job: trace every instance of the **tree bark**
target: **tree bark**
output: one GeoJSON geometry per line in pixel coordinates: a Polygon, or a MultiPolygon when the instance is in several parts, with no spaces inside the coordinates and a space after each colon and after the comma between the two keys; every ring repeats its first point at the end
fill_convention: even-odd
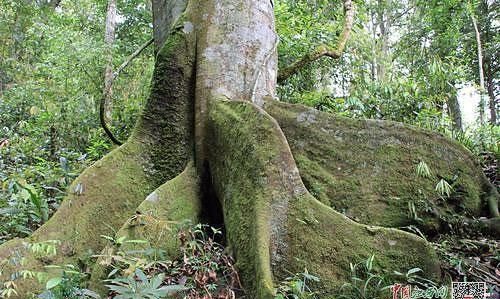
{"type": "Polygon", "coordinates": [[[113,48],[115,40],[116,23],[117,9],[116,4],[116,0],[108,0],[105,27],[105,34],[104,41],[106,49],[106,55],[107,63],[105,67],[104,76],[104,87],[103,91],[104,103],[101,104],[101,109],[104,113],[104,123],[110,123],[112,118],[112,107],[113,97],[112,88],[114,76],[113,75],[113,48]]]}
{"type": "Polygon", "coordinates": [[[370,67],[371,80],[374,82],[377,78],[377,61],[378,63],[376,45],[377,28],[375,18],[375,13],[376,13],[371,5],[369,10],[370,16],[370,26],[372,37],[370,41],[371,43],[371,55],[372,53],[371,62],[371,69],[370,67]]]}
{"type": "Polygon", "coordinates": [[[486,45],[485,50],[485,56],[483,62],[485,75],[486,87],[489,100],[490,122],[491,125],[497,125],[497,111],[498,99],[495,93],[495,77],[498,71],[498,67],[495,67],[495,61],[498,65],[498,60],[495,55],[497,50],[495,46],[494,37],[495,35],[492,31],[492,22],[494,11],[493,3],[491,6],[486,0],[480,1],[479,7],[480,13],[483,18],[483,26],[481,26],[483,34],[483,43],[486,45]]]}
{"type": "Polygon", "coordinates": [[[461,111],[457,96],[455,91],[455,93],[452,97],[448,98],[448,101],[447,101],[449,113],[452,119],[452,125],[454,130],[458,132],[460,132],[463,130],[462,117],[461,111]]]}
{"type": "MultiPolygon", "coordinates": [[[[206,158],[205,138],[206,134],[206,124],[208,109],[208,102],[213,99],[219,99],[244,100],[262,106],[265,96],[273,98],[276,93],[277,48],[278,38],[275,31],[273,7],[270,1],[252,1],[208,0],[198,4],[197,13],[194,18],[199,30],[197,39],[196,84],[195,123],[196,159],[198,166],[203,165],[206,158]],[[224,24],[233,24],[228,27],[224,24]]],[[[194,24],[188,22],[184,24],[186,31],[194,24]]]]}
{"type": "Polygon", "coordinates": [[[391,12],[392,0],[378,0],[378,11],[377,9],[378,17],[378,22],[380,33],[380,37],[378,40],[380,44],[380,51],[381,57],[377,66],[377,72],[378,80],[384,81],[386,76],[386,64],[389,57],[389,42],[390,32],[392,24],[392,17],[391,12]]]}
{"type": "Polygon", "coordinates": [[[485,85],[483,65],[483,53],[482,46],[481,37],[477,22],[473,12],[471,12],[471,17],[475,33],[477,48],[478,70],[479,76],[479,84],[480,102],[479,107],[480,121],[481,125],[485,123],[485,107],[486,107],[484,99],[485,89],[485,85]]]}
{"type": "Polygon", "coordinates": [[[489,100],[490,120],[490,124],[493,125],[497,125],[497,111],[498,101],[496,97],[494,89],[495,89],[495,85],[493,75],[488,75],[487,78],[487,89],[489,100]]]}
{"type": "Polygon", "coordinates": [[[168,1],[162,0],[152,0],[153,22],[153,32],[155,48],[155,52],[158,52],[165,42],[168,37],[172,25],[176,23],[178,19],[185,10],[187,5],[188,0],[172,0],[168,1]]]}

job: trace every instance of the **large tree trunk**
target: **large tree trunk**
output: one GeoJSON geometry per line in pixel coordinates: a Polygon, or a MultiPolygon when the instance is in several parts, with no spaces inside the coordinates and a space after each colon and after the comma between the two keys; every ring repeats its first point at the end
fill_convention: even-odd
{"type": "MultiPolygon", "coordinates": [[[[306,268],[322,279],[316,286],[323,298],[331,298],[334,291],[350,278],[349,263],[365,259],[375,253],[380,265],[387,270],[406,270],[420,266],[429,277],[439,279],[439,264],[431,246],[423,239],[403,231],[358,223],[337,212],[334,202],[345,200],[345,196],[337,196],[334,191],[341,187],[352,195],[364,190],[365,194],[380,193],[380,202],[398,201],[389,208],[398,210],[397,217],[405,214],[409,200],[396,197],[419,190],[432,190],[435,184],[401,174],[404,170],[392,172],[388,186],[382,179],[370,185],[360,181],[331,187],[330,193],[310,192],[317,185],[310,179],[307,189],[301,178],[333,178],[345,166],[347,172],[340,176],[354,178],[342,155],[335,158],[344,141],[350,145],[343,153],[364,149],[378,158],[389,153],[389,158],[376,165],[365,159],[354,164],[361,168],[373,167],[367,174],[385,173],[381,167],[397,168],[403,162],[402,168],[407,169],[414,159],[412,150],[400,150],[409,144],[418,144],[417,151],[422,158],[452,151],[457,155],[437,159],[438,167],[451,176],[451,166],[462,158],[460,182],[469,193],[462,202],[471,214],[479,216],[485,200],[479,194],[488,189],[492,214],[498,216],[497,195],[478,174],[480,170],[463,148],[440,137],[393,123],[338,120],[314,110],[282,104],[274,100],[276,81],[276,37],[272,4],[267,0],[238,0],[172,1],[155,0],[154,5],[157,56],[150,97],[132,135],[126,143],[84,172],[70,188],[70,194],[56,214],[26,241],[35,242],[54,239],[62,240],[58,253],[50,260],[37,258],[26,250],[22,240],[13,240],[0,247],[0,258],[8,259],[18,253],[26,256],[25,267],[40,269],[45,263],[72,264],[88,252],[113,251],[97,236],[111,234],[110,228],[120,229],[118,234],[144,238],[176,255],[174,235],[160,233],[174,221],[189,219],[193,221],[223,222],[228,244],[233,250],[248,298],[273,298],[274,286],[292,273],[301,272],[306,268]],[[418,182],[426,188],[403,187],[387,198],[387,190],[408,181],[418,182]],[[299,173],[295,160],[303,161],[301,151],[313,154],[299,173]],[[138,215],[144,220],[140,226],[130,224],[138,215]],[[326,144],[332,147],[317,146],[309,139],[326,144]],[[429,146],[429,139],[441,141],[434,146],[429,146]],[[344,132],[343,123],[354,128],[344,132]],[[280,124],[292,129],[282,131],[280,124]],[[137,209],[140,213],[127,220],[137,209]],[[331,194],[330,202],[323,199],[331,194]],[[308,132],[321,134],[312,137],[308,132]]],[[[41,287],[35,281],[19,280],[19,299],[41,287]]],[[[97,262],[92,275],[93,285],[98,286],[107,268],[97,262]]],[[[356,211],[370,210],[376,200],[368,196],[356,202],[356,211]]],[[[367,217],[363,223],[391,226],[388,222],[367,217]]],[[[20,270],[14,266],[3,273],[7,276],[20,270]]]]}

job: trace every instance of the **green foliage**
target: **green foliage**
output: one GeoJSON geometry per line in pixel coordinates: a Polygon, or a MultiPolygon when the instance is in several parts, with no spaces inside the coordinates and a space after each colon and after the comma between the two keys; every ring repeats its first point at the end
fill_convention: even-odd
{"type": "Polygon", "coordinates": [[[83,287],[88,278],[88,273],[83,273],[75,266],[68,264],[63,266],[55,265],[49,265],[45,266],[45,271],[37,271],[27,268],[25,253],[27,251],[34,257],[41,260],[49,260],[57,254],[56,249],[60,242],[56,240],[49,240],[44,242],[30,243],[23,244],[14,250],[13,254],[7,259],[0,262],[0,277],[5,267],[14,268],[18,270],[10,275],[9,280],[0,282],[0,298],[9,298],[18,294],[17,289],[19,280],[27,280],[30,284],[34,279],[45,286],[45,290],[35,298],[46,299],[74,299],[81,298],[86,299],[101,298],[94,292],[83,287]]]}
{"type": "MultiPolygon", "coordinates": [[[[341,2],[322,0],[317,1],[295,0],[279,0],[274,2],[275,6],[276,24],[276,28],[280,37],[280,42],[278,46],[279,60],[279,68],[288,65],[321,44],[325,44],[334,47],[336,43],[337,37],[341,30],[343,16],[339,15],[341,12],[341,2]]],[[[327,60],[323,60],[319,63],[314,63],[301,70],[300,73],[291,78],[278,87],[278,91],[280,98],[286,101],[292,101],[303,93],[312,92],[317,89],[317,82],[322,76],[330,73],[330,67],[333,65],[327,60]]],[[[328,76],[324,78],[328,81],[328,76]]]]}
{"type": "Polygon", "coordinates": [[[425,178],[430,178],[431,176],[431,172],[428,166],[424,161],[420,161],[416,168],[416,172],[418,176],[425,178]]]}
{"type": "Polygon", "coordinates": [[[351,281],[343,285],[340,289],[336,298],[341,299],[362,299],[387,298],[390,296],[389,289],[396,283],[400,283],[417,287],[423,288],[424,290],[438,286],[437,283],[422,276],[422,269],[418,268],[414,268],[410,269],[404,273],[395,270],[392,276],[387,273],[388,269],[376,269],[375,264],[375,256],[373,255],[365,261],[355,264],[350,264],[351,272],[351,281]]]}
{"type": "Polygon", "coordinates": [[[421,287],[421,288],[428,289],[433,287],[437,287],[439,285],[434,281],[430,280],[423,277],[423,270],[419,268],[411,268],[413,269],[409,269],[406,273],[402,273],[398,271],[394,271],[394,273],[399,281],[403,283],[421,287]]]}
{"type": "Polygon", "coordinates": [[[414,202],[412,201],[408,201],[409,218],[413,220],[421,223],[422,221],[423,223],[423,219],[422,219],[418,216],[418,212],[414,202]]]}
{"type": "Polygon", "coordinates": [[[163,298],[168,295],[173,295],[188,289],[184,286],[178,285],[161,286],[165,278],[165,274],[159,274],[155,275],[150,278],[140,269],[135,269],[134,275],[124,278],[118,278],[107,280],[111,283],[106,286],[115,294],[113,298],[120,299],[156,299],[163,298]]]}
{"type": "Polygon", "coordinates": [[[278,285],[276,292],[275,299],[311,299],[318,298],[317,292],[312,291],[309,285],[311,283],[318,282],[320,278],[310,274],[305,268],[304,272],[295,274],[292,276],[287,278],[278,285]]]}
{"type": "Polygon", "coordinates": [[[20,182],[12,181],[8,188],[8,193],[10,196],[7,200],[4,207],[0,208],[0,230],[6,239],[11,235],[26,235],[30,233],[32,228],[36,228],[40,224],[46,221],[49,216],[49,210],[48,203],[45,198],[42,197],[32,185],[19,183],[20,182]]]}
{"type": "MultiPolygon", "coordinates": [[[[77,267],[68,264],[63,266],[51,265],[45,266],[45,269],[57,272],[57,275],[25,269],[25,259],[19,250],[16,254],[12,255],[8,261],[5,261],[5,265],[10,264],[19,268],[20,270],[12,275],[12,280],[3,283],[4,288],[0,294],[6,298],[10,297],[17,294],[17,286],[16,281],[21,279],[26,280],[30,280],[37,279],[40,283],[45,282],[45,290],[36,298],[47,299],[55,299],[100,298],[96,293],[82,287],[87,278],[87,274],[81,272],[77,267]]],[[[40,259],[49,258],[56,255],[56,247],[61,242],[54,240],[50,240],[43,242],[26,244],[25,248],[31,252],[35,257],[40,259]]],[[[2,265],[0,263],[0,271],[2,265]]]]}
{"type": "Polygon", "coordinates": [[[45,257],[49,257],[53,256],[57,254],[57,245],[60,245],[60,241],[56,240],[49,240],[47,241],[32,243],[27,244],[27,248],[34,254],[34,256],[41,258],[45,257]]]}
{"type": "Polygon", "coordinates": [[[339,291],[338,298],[351,299],[367,299],[380,298],[384,293],[392,285],[388,283],[388,278],[375,272],[374,265],[375,256],[373,255],[366,260],[366,261],[355,264],[350,263],[351,281],[344,284],[339,291]]]}
{"type": "Polygon", "coordinates": [[[47,273],[43,272],[34,271],[30,269],[25,269],[26,263],[26,259],[24,255],[24,251],[29,251],[35,257],[40,259],[53,257],[56,253],[56,247],[60,242],[56,240],[48,240],[48,241],[33,243],[24,243],[20,246],[16,248],[8,258],[0,261],[0,277],[6,268],[13,268],[17,270],[10,275],[9,279],[5,281],[0,281],[0,298],[9,298],[18,294],[17,289],[17,283],[21,280],[30,280],[35,279],[41,282],[47,279],[47,273]]]}
{"type": "Polygon", "coordinates": [[[482,152],[488,152],[492,153],[498,157],[500,154],[500,145],[498,141],[500,138],[500,126],[488,125],[483,125],[476,128],[469,129],[465,132],[455,132],[450,135],[465,146],[475,154],[479,154],[482,152]]]}
{"type": "MultiPolygon", "coordinates": [[[[192,299],[227,295],[233,296],[241,291],[241,287],[232,257],[226,254],[223,246],[214,240],[221,237],[222,232],[218,229],[206,225],[198,224],[181,226],[178,234],[180,243],[180,257],[174,260],[165,260],[164,252],[153,248],[148,248],[144,250],[119,250],[115,254],[100,256],[107,259],[106,263],[111,265],[111,270],[106,281],[110,292],[110,298],[159,298],[168,294],[180,293],[192,299]]],[[[132,243],[144,243],[144,241],[105,237],[116,246],[132,243]]]]}
{"type": "Polygon", "coordinates": [[[449,197],[451,194],[453,189],[451,185],[444,179],[441,179],[437,184],[435,188],[435,189],[440,195],[444,197],[444,196],[449,197]]]}
{"type": "Polygon", "coordinates": [[[37,297],[41,299],[77,299],[84,298],[82,299],[101,298],[97,293],[82,287],[88,276],[84,273],[81,273],[74,265],[66,265],[64,266],[47,266],[47,268],[56,269],[60,271],[60,275],[48,279],[45,285],[46,290],[37,297]]]}

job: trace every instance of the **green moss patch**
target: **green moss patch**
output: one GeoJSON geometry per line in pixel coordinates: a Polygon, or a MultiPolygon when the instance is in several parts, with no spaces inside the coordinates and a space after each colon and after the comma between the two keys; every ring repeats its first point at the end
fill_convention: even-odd
{"type": "Polygon", "coordinates": [[[493,196],[498,200],[498,194],[492,194],[484,175],[471,153],[459,144],[439,134],[394,122],[384,121],[351,119],[332,115],[299,105],[288,104],[270,100],[264,107],[279,123],[287,139],[306,187],[318,200],[353,219],[361,223],[394,227],[400,227],[412,224],[419,224],[423,227],[439,229],[440,217],[457,214],[470,217],[484,216],[488,214],[486,197],[493,196]],[[450,198],[442,197],[435,189],[436,185],[442,177],[454,187],[450,198]],[[417,176],[416,167],[422,161],[428,165],[433,175],[429,178],[417,176]],[[416,215],[410,211],[410,207],[415,207],[416,215]]]}
{"type": "Polygon", "coordinates": [[[217,195],[223,204],[228,243],[233,248],[244,286],[251,297],[260,298],[272,298],[272,285],[295,273],[303,272],[305,268],[321,279],[317,287],[322,292],[321,297],[328,298],[349,278],[349,262],[355,263],[375,254],[382,268],[388,271],[421,267],[428,277],[439,278],[439,265],[435,253],[425,240],[398,230],[358,224],[319,202],[309,194],[302,182],[286,140],[278,125],[266,112],[247,102],[212,100],[209,114],[210,166],[217,195]]]}
{"type": "Polygon", "coordinates": [[[199,192],[199,183],[193,163],[189,163],[186,169],[178,176],[164,184],[148,195],[136,210],[135,214],[128,219],[114,237],[116,240],[121,239],[125,240],[120,244],[109,244],[102,252],[103,256],[99,258],[92,272],[91,287],[104,293],[105,289],[102,284],[102,279],[106,279],[110,259],[117,251],[130,252],[140,252],[149,249],[163,250],[165,255],[174,259],[179,253],[180,242],[177,235],[179,226],[186,222],[197,223],[201,212],[201,206],[199,192]],[[140,243],[133,241],[146,241],[140,243]]]}

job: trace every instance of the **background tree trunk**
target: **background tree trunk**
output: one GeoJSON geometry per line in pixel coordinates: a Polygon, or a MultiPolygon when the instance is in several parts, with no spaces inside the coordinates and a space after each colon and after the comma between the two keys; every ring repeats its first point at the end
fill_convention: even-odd
{"type": "Polygon", "coordinates": [[[474,12],[471,12],[471,17],[475,33],[477,50],[478,67],[479,81],[480,104],[479,105],[480,123],[483,124],[485,123],[485,106],[486,108],[485,101],[485,85],[483,65],[483,54],[481,38],[480,31],[478,27],[477,21],[474,15],[474,12]]]}
{"type": "Polygon", "coordinates": [[[106,55],[107,63],[105,67],[104,76],[104,88],[103,93],[104,101],[101,105],[101,110],[103,110],[103,114],[105,123],[110,123],[112,119],[112,112],[113,96],[112,87],[114,78],[113,73],[113,49],[115,40],[116,22],[117,13],[116,0],[108,0],[105,27],[105,35],[104,39],[106,50],[106,55]]]}
{"type": "Polygon", "coordinates": [[[486,88],[489,100],[490,124],[495,125],[497,124],[497,111],[498,99],[495,90],[495,78],[498,72],[498,60],[497,56],[498,46],[495,42],[495,35],[497,34],[492,23],[495,16],[495,12],[494,3],[489,4],[487,0],[482,0],[479,5],[479,13],[481,17],[481,25],[483,42],[486,45],[484,50],[485,54],[483,62],[486,88]]]}
{"type": "Polygon", "coordinates": [[[462,117],[461,111],[456,92],[454,92],[454,95],[448,99],[447,103],[450,116],[451,116],[453,129],[459,132],[463,130],[462,117]]]}
{"type": "Polygon", "coordinates": [[[490,123],[493,125],[497,125],[497,110],[498,100],[496,100],[496,97],[494,89],[495,89],[495,85],[493,77],[493,75],[488,75],[487,78],[488,78],[487,83],[487,89],[489,100],[490,119],[490,123]]]}
{"type": "Polygon", "coordinates": [[[387,9],[392,5],[392,0],[378,0],[378,7],[377,11],[378,17],[378,24],[380,36],[378,40],[380,45],[380,57],[379,62],[377,66],[377,72],[378,80],[382,81],[386,80],[386,72],[387,62],[389,58],[389,38],[391,34],[392,19],[391,10],[387,9]]]}

